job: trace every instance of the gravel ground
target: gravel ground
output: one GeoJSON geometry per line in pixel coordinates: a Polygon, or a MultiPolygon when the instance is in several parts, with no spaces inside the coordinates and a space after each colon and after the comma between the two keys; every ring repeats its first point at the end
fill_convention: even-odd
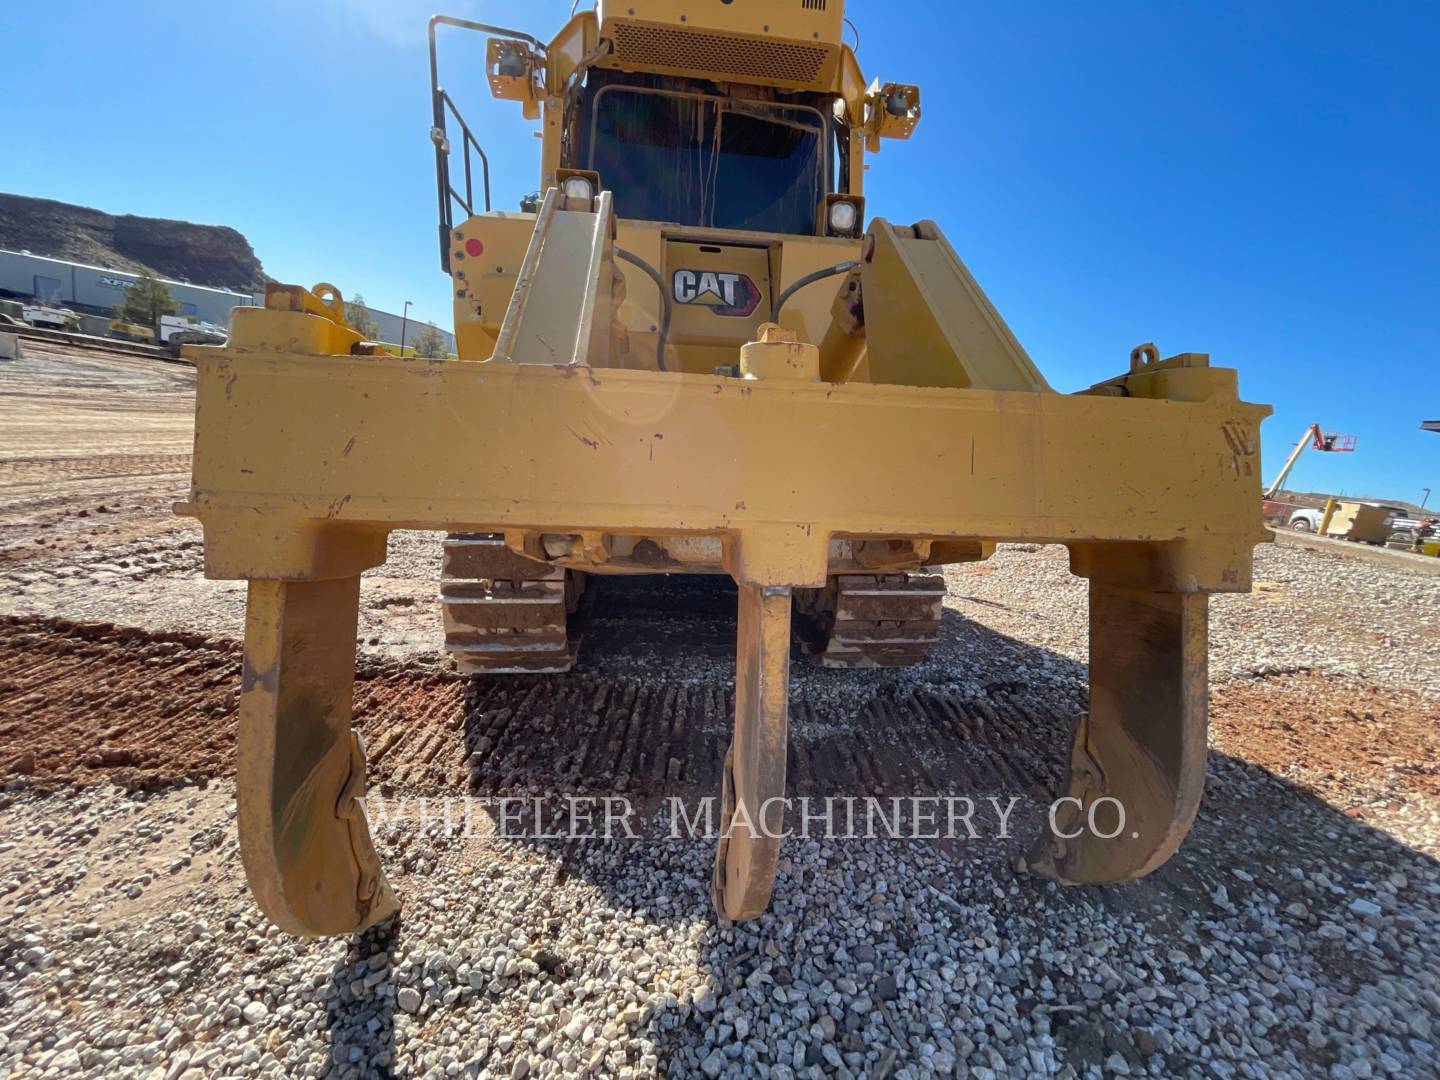
{"type": "Polygon", "coordinates": [[[299,942],[268,927],[244,897],[228,783],[135,796],[95,787],[57,807],[51,797],[16,796],[0,820],[7,913],[0,945],[6,1020],[0,1021],[0,1063],[21,1075],[480,1075],[933,1076],[1077,1075],[1406,1077],[1433,1074],[1440,1009],[1440,879],[1435,862],[1311,799],[1297,812],[1290,789],[1251,765],[1217,762],[1201,822],[1180,855],[1157,876],[1133,887],[1073,890],[1009,872],[1007,844],[957,861],[927,842],[813,841],[789,845],[772,911],[754,924],[718,926],[706,911],[710,846],[682,841],[585,843],[567,854],[557,846],[396,826],[379,837],[408,905],[400,921],[352,940],[299,942]],[[1288,830],[1261,829],[1283,802],[1288,830]]]}
{"type": "MultiPolygon", "coordinates": [[[[1274,543],[1255,548],[1254,589],[1250,594],[1220,594],[1211,597],[1210,670],[1212,682],[1252,674],[1312,670],[1368,679],[1380,684],[1440,694],[1440,576],[1366,562],[1341,554],[1274,543]]],[[[1005,545],[988,562],[950,570],[948,604],[959,614],[1082,663],[1088,662],[1086,582],[1070,575],[1064,548],[1005,545]]]]}

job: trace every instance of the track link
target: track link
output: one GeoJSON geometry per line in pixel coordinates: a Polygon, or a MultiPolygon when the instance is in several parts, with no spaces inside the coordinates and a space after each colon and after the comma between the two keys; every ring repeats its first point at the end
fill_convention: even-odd
{"type": "Polygon", "coordinates": [[[824,636],[824,646],[816,655],[817,663],[832,668],[904,667],[921,662],[939,637],[945,587],[943,575],[923,572],[893,572],[887,573],[836,575],[826,589],[818,592],[809,600],[809,613],[824,636]]]}
{"type": "Polygon", "coordinates": [[[441,594],[446,646],[461,673],[560,673],[571,669],[579,645],[571,616],[576,611],[583,586],[583,575],[518,555],[496,536],[455,534],[444,542],[441,594]]]}

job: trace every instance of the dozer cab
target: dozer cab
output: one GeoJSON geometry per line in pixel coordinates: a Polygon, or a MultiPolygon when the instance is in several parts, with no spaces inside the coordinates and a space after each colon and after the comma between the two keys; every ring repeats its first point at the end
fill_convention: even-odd
{"type": "Polygon", "coordinates": [[[247,874],[260,907],[283,929],[312,935],[358,931],[398,908],[373,848],[363,808],[365,753],[350,724],[360,572],[383,563],[393,528],[447,532],[442,589],[447,645],[464,671],[558,671],[576,660],[569,622],[589,574],[726,573],[738,584],[736,695],[713,883],[715,908],[731,920],[755,917],[769,904],[783,828],[792,614],[819,627],[818,662],[837,667],[913,663],[938,634],[943,565],[987,558],[998,541],[1063,544],[1090,587],[1090,707],[1075,726],[1070,781],[1055,825],[1027,855],[1032,871],[1066,883],[1119,882],[1149,873],[1177,849],[1198,808],[1205,769],[1207,594],[1249,590],[1252,546],[1261,539],[1257,426],[1269,409],[1239,401],[1235,371],[1210,367],[1207,355],[1135,348],[1119,374],[1077,394],[1052,390],[934,223],[865,219],[864,159],[886,140],[908,138],[921,115],[916,86],[865,82],[843,32],[841,0],[601,1],[546,42],[517,31],[437,16],[430,27],[441,263],[452,279],[457,357],[435,361],[392,355],[351,328],[336,288],[270,286],[264,307],[237,309],[226,346],[189,349],[199,371],[192,497],[179,508],[203,522],[207,575],[249,580],[238,760],[239,825],[247,874]],[[436,32],[456,27],[484,33],[489,88],[541,124],[540,192],[515,210],[492,209],[485,154],[437,76],[436,32]],[[1125,809],[1125,829],[1074,827],[1117,803],[1125,809]]]}

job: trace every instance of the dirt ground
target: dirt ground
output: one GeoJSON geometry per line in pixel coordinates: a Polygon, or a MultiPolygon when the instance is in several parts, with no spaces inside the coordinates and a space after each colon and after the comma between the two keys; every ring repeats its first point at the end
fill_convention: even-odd
{"type": "MultiPolygon", "coordinates": [[[[378,784],[511,795],[564,782],[615,786],[659,799],[718,785],[720,748],[733,702],[708,690],[634,694],[599,677],[478,679],[392,664],[362,666],[357,684],[355,724],[366,739],[378,784]],[[489,740],[478,762],[448,746],[458,730],[489,740]],[[578,713],[589,721],[557,737],[553,717],[578,713]],[[555,768],[557,759],[569,758],[573,769],[555,768]]],[[[110,781],[141,789],[227,776],[232,769],[239,663],[239,646],[193,634],[160,634],[47,619],[9,617],[0,623],[0,770],[46,790],[110,781]]],[[[1383,824],[1393,810],[1440,805],[1440,713],[1435,702],[1411,691],[1356,685],[1301,672],[1222,684],[1211,704],[1212,746],[1313,792],[1354,818],[1383,824]]],[[[923,792],[998,790],[1051,790],[1062,778],[1053,749],[1065,726],[1053,710],[1042,713],[997,688],[985,708],[941,693],[910,693],[890,710],[873,700],[852,744],[839,750],[802,729],[792,783],[802,796],[840,778],[853,795],[883,794],[888,786],[923,792]],[[889,735],[882,743],[864,737],[883,720],[889,735]]]]}
{"type": "MultiPolygon", "coordinates": [[[[57,614],[73,619],[237,639],[243,635],[244,583],[204,580],[200,525],[171,511],[187,495],[193,434],[194,371],[189,365],[96,350],[82,351],[26,340],[25,358],[0,369],[0,512],[0,614],[57,614]]],[[[439,608],[433,601],[440,554],[436,537],[401,533],[392,538],[390,562],[367,575],[361,639],[371,651],[436,663],[443,659],[434,630],[439,608]]]]}
{"type": "MultiPolygon", "coordinates": [[[[187,494],[194,376],[188,365],[27,343],[25,359],[0,365],[0,775],[5,803],[100,789],[184,799],[180,814],[204,836],[233,830],[225,784],[233,766],[244,584],[204,579],[199,525],[170,511],[187,494]]],[[[381,793],[623,792],[644,800],[715,792],[732,711],[734,592],[725,581],[601,581],[577,670],[562,677],[461,678],[446,666],[436,598],[439,537],[406,532],[392,536],[390,561],[363,578],[355,723],[368,744],[374,784],[381,793]]],[[[1278,547],[1260,552],[1257,592],[1213,603],[1211,773],[1254,804],[1247,819],[1211,794],[1184,856],[1138,888],[1106,893],[1112,909],[1187,916],[1207,864],[1232,858],[1258,875],[1269,857],[1266,839],[1311,831],[1318,806],[1365,826],[1408,857],[1440,857],[1440,699],[1432,690],[1440,639],[1430,583],[1381,566],[1355,571],[1339,556],[1278,547]],[[1254,795],[1250,776],[1279,780],[1254,795]]],[[[930,662],[903,672],[823,672],[795,656],[791,774],[794,794],[1019,793],[1039,807],[1064,781],[1070,727],[1086,695],[1083,583],[1067,576],[1063,551],[1010,548],[984,566],[950,568],[942,640],[930,662]]],[[[203,854],[186,828],[145,844],[146,865],[187,867],[144,874],[168,882],[144,902],[189,903],[223,886],[226,905],[247,905],[233,858],[223,866],[203,854]]],[[[81,911],[100,882],[123,887],[135,869],[116,863],[52,909],[31,899],[27,917],[61,919],[81,911]]],[[[51,834],[34,830],[10,860],[51,834]]],[[[16,896],[0,897],[1,922],[16,896]]]]}

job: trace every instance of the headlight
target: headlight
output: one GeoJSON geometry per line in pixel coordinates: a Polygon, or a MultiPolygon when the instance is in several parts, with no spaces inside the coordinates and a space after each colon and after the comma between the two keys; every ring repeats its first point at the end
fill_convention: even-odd
{"type": "Polygon", "coordinates": [[[841,235],[852,235],[857,225],[857,207],[853,202],[845,201],[832,202],[829,208],[828,219],[829,228],[834,233],[841,235]]]}
{"type": "Polygon", "coordinates": [[[523,77],[526,73],[526,59],[525,50],[509,43],[505,43],[501,46],[496,70],[499,75],[512,78],[523,77]]]}
{"type": "Polygon", "coordinates": [[[587,177],[579,176],[571,176],[564,181],[563,188],[564,194],[570,198],[589,200],[594,197],[594,186],[587,177]]]}

